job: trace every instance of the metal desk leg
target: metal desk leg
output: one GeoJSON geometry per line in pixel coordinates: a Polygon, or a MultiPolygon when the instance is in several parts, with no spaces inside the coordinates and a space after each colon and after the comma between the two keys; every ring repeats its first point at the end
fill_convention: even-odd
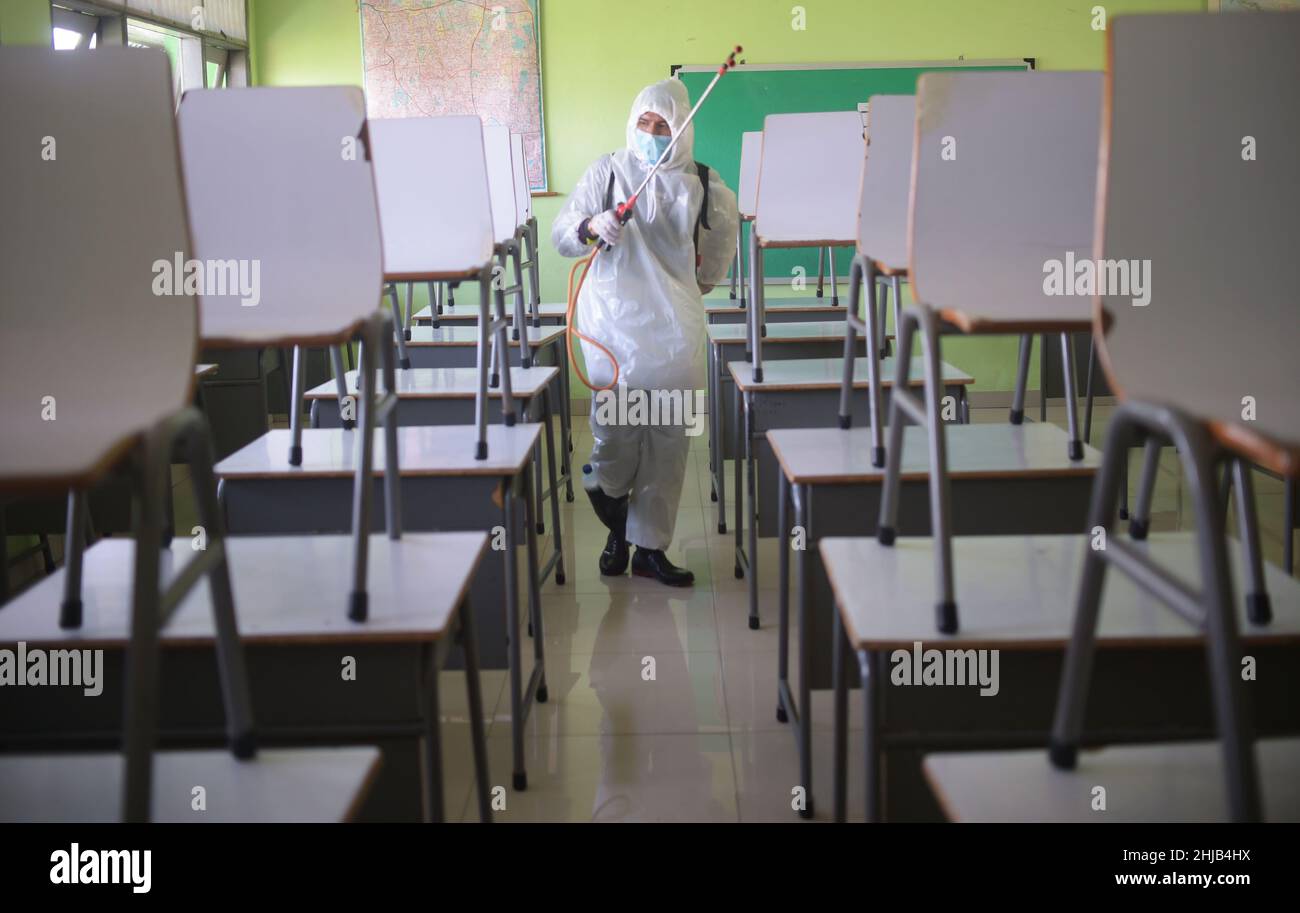
{"type": "Polygon", "coordinates": [[[575,500],[572,483],[573,475],[571,453],[573,449],[571,429],[571,403],[569,397],[569,368],[567,348],[563,343],[556,343],[556,360],[560,366],[558,395],[560,399],[561,447],[561,459],[562,471],[565,478],[565,494],[566,502],[571,503],[575,500]]]}
{"type": "Polygon", "coordinates": [[[1293,534],[1296,524],[1296,511],[1297,493],[1295,480],[1289,479],[1285,481],[1284,532],[1284,541],[1283,566],[1288,576],[1292,576],[1294,571],[1294,555],[1293,534]]]}
{"type": "Polygon", "coordinates": [[[726,535],[726,508],[725,407],[725,394],[723,390],[723,346],[713,346],[713,369],[714,385],[717,396],[714,442],[716,476],[713,481],[718,504],[717,513],[717,528],[719,534],[726,535]]]}
{"type": "Polygon", "coordinates": [[[735,436],[734,503],[734,531],[736,560],[734,572],[736,579],[742,579],[744,572],[741,563],[743,525],[741,512],[743,504],[742,483],[744,472],[744,454],[745,450],[744,435],[747,419],[744,413],[743,396],[740,386],[736,385],[735,392],[735,417],[736,431],[735,436]]]}
{"type": "MultiPolygon", "coordinates": [[[[529,521],[527,540],[527,563],[529,590],[529,614],[534,631],[534,669],[530,683],[530,693],[535,695],[537,702],[544,703],[549,699],[545,678],[544,649],[544,630],[542,606],[540,595],[540,585],[537,537],[529,521]]],[[[527,515],[531,511],[534,500],[529,489],[531,484],[529,474],[524,471],[522,498],[525,506],[526,520],[532,521],[527,515]]]]}
{"type": "Polygon", "coordinates": [[[1041,339],[1040,376],[1040,422],[1046,423],[1047,419],[1047,395],[1046,366],[1047,362],[1046,353],[1048,351],[1049,339],[1049,334],[1043,333],[1041,339]]]}
{"type": "Polygon", "coordinates": [[[553,391],[549,386],[543,392],[543,432],[545,436],[546,456],[548,471],[552,526],[554,530],[556,560],[555,571],[555,581],[557,585],[563,585],[566,579],[564,570],[562,536],[556,466],[557,449],[554,442],[551,399],[553,391]]]}
{"type": "MultiPolygon", "coordinates": [[[[810,674],[812,665],[811,600],[812,581],[807,559],[807,548],[796,550],[796,577],[798,589],[798,603],[800,675],[798,712],[795,716],[800,760],[800,783],[804,787],[806,796],[805,808],[799,814],[806,819],[813,817],[811,739],[812,733],[811,682],[810,674]]],[[[807,533],[811,522],[811,487],[806,484],[795,485],[796,526],[807,533]]]]}
{"type": "MultiPolygon", "coordinates": [[[[516,481],[512,476],[502,480],[503,492],[503,514],[506,548],[504,557],[505,590],[509,660],[513,765],[512,772],[512,785],[515,790],[520,791],[527,789],[527,779],[524,752],[525,705],[521,647],[519,608],[519,591],[517,575],[517,526],[514,507],[516,481]]],[[[527,476],[526,465],[521,474],[527,476]]]]}
{"type": "Polygon", "coordinates": [[[863,687],[865,778],[864,788],[865,798],[865,815],[867,823],[877,823],[881,821],[881,798],[880,731],[884,681],[880,674],[882,665],[880,655],[864,650],[858,652],[859,669],[863,687]]]}
{"type": "Polygon", "coordinates": [[[464,656],[465,673],[480,822],[486,823],[492,822],[491,795],[479,663],[479,658],[473,609],[468,595],[462,602],[458,615],[461,643],[464,656]]]}
{"type": "Polygon", "coordinates": [[[717,488],[717,443],[718,439],[715,433],[716,419],[719,408],[719,400],[714,382],[713,347],[706,343],[706,391],[709,412],[708,423],[708,445],[707,449],[710,480],[710,497],[712,502],[716,503],[718,499],[717,488]]]}
{"type": "Polygon", "coordinates": [[[395,283],[388,286],[388,293],[393,319],[395,339],[397,344],[399,365],[403,370],[412,367],[406,345],[405,335],[402,330],[402,317],[395,283]]]}
{"type": "Polygon", "coordinates": [[[833,717],[833,800],[834,821],[844,823],[847,818],[847,776],[848,692],[845,665],[849,660],[849,645],[839,610],[837,605],[833,610],[833,645],[832,680],[834,692],[833,717]]]}
{"type": "Polygon", "coordinates": [[[748,587],[750,627],[755,630],[758,625],[758,513],[757,490],[757,461],[754,453],[753,412],[753,394],[745,394],[745,405],[744,464],[746,475],[746,563],[748,567],[748,587]]]}
{"type": "Polygon", "coordinates": [[[439,659],[440,649],[435,645],[426,649],[427,653],[425,695],[425,729],[422,756],[423,817],[426,823],[443,823],[445,819],[443,773],[440,722],[439,681],[439,659]]]}
{"type": "Polygon", "coordinates": [[[787,715],[781,700],[781,683],[788,683],[789,655],[789,557],[790,543],[789,516],[790,482],[782,470],[778,475],[778,571],[779,582],[778,603],[778,696],[776,716],[779,722],[787,722],[787,715]]]}

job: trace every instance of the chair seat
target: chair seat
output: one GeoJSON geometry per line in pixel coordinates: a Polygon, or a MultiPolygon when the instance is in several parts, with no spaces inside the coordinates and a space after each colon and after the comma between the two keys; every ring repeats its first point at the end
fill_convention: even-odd
{"type": "MultiPolygon", "coordinates": [[[[928,754],[923,763],[925,775],[950,821],[966,822],[1212,822],[1228,820],[1222,746],[1217,741],[1110,747],[1095,751],[1081,751],[1075,770],[1058,770],[1049,763],[1046,748],[1020,751],[928,754]],[[1098,785],[1106,789],[1106,809],[1101,812],[1093,809],[1093,791],[1098,785]]],[[[1265,821],[1300,821],[1300,739],[1264,739],[1255,743],[1265,821]]]]}
{"type": "MultiPolygon", "coordinates": [[[[152,820],[156,822],[249,823],[341,822],[352,818],[367,793],[382,760],[379,749],[372,747],[262,750],[254,760],[240,761],[224,750],[158,752],[153,755],[152,820]],[[206,810],[193,809],[195,785],[204,786],[206,810]]],[[[120,822],[125,759],[119,754],[0,755],[0,821],[18,823],[120,822]]]]}

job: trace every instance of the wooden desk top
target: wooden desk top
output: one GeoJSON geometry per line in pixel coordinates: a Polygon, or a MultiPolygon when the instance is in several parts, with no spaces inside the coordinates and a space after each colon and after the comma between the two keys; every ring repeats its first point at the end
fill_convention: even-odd
{"type": "MultiPolygon", "coordinates": [[[[1067,454],[1068,433],[1052,424],[981,424],[959,425],[946,425],[949,476],[954,479],[1042,478],[1049,477],[1094,476],[1100,465],[1101,453],[1086,444],[1083,460],[1070,461],[1067,454]]],[[[793,483],[836,484],[880,482],[885,470],[871,465],[872,444],[869,426],[844,430],[836,428],[817,428],[768,430],[767,437],[786,477],[793,483]]],[[[929,452],[925,429],[915,425],[904,427],[904,451],[900,477],[904,480],[924,480],[929,478],[929,452]]]]}
{"type": "MultiPolygon", "coordinates": [[[[1035,750],[927,754],[923,763],[925,775],[951,822],[1219,822],[1229,820],[1222,746],[1218,741],[1121,746],[1081,751],[1075,771],[1058,770],[1049,763],[1045,747],[1035,750]],[[1106,788],[1107,808],[1103,813],[1092,808],[1092,789],[1099,784],[1106,788]]],[[[1300,821],[1300,739],[1269,738],[1255,742],[1263,811],[1267,821],[1300,821]]],[[[1130,862],[1123,868],[1137,872],[1130,862]]]]}
{"type": "MultiPolygon", "coordinates": [[[[370,536],[368,589],[371,607],[369,621],[357,623],[347,619],[346,604],[351,585],[353,545],[350,535],[256,536],[228,537],[227,542],[235,605],[241,639],[246,643],[301,644],[340,642],[432,642],[445,636],[486,549],[486,532],[462,533],[406,533],[396,542],[380,532],[370,536]]],[[[123,538],[102,539],[84,553],[83,627],[68,632],[58,626],[64,571],[56,572],[13,599],[0,614],[0,643],[56,646],[63,648],[122,648],[129,642],[131,588],[134,541],[123,538]]],[[[211,646],[215,639],[208,585],[200,583],[192,589],[160,635],[163,646],[211,646]]],[[[168,583],[194,555],[189,536],[178,536],[163,557],[162,579],[168,583]]]]}
{"type": "MultiPolygon", "coordinates": [[[[773,360],[763,364],[764,378],[760,384],[753,380],[753,364],[746,361],[731,361],[727,366],[736,384],[743,390],[779,391],[840,389],[842,382],[843,358],[838,358],[773,360]]],[[[942,363],[942,379],[945,386],[964,386],[974,383],[973,377],[946,363],[942,363]]],[[[855,359],[854,376],[854,389],[869,388],[866,357],[855,359]]],[[[894,386],[896,369],[894,359],[889,357],[882,360],[881,369],[882,385],[887,388],[894,386]]],[[[910,367],[909,386],[922,386],[924,382],[924,366],[919,359],[914,358],[910,367]]]]}
{"type": "MultiPolygon", "coordinates": [[[[468,368],[404,369],[396,370],[396,385],[399,399],[472,399],[477,395],[478,377],[477,368],[468,368]]],[[[555,366],[526,368],[511,367],[512,395],[524,399],[529,399],[541,393],[559,371],[555,366]]],[[[332,379],[305,393],[307,399],[338,400],[336,382],[332,379]]],[[[345,374],[347,389],[356,394],[358,373],[353,369],[345,374]]],[[[488,389],[489,398],[501,398],[500,387],[488,389]]]]}
{"type": "MultiPolygon", "coordinates": [[[[156,752],[153,757],[152,814],[153,822],[232,823],[344,822],[353,819],[381,764],[381,752],[373,747],[262,749],[254,761],[240,761],[224,750],[156,752]],[[201,783],[206,791],[206,811],[192,809],[192,788],[201,783]]],[[[0,818],[6,822],[41,823],[120,822],[125,759],[123,754],[63,754],[47,755],[7,755],[0,758],[0,818]]]]}
{"type": "MultiPolygon", "coordinates": [[[[1080,535],[1037,536],[966,536],[953,538],[954,575],[961,629],[955,636],[938,633],[934,621],[934,551],[931,537],[901,537],[889,548],[872,538],[825,538],[818,543],[850,641],[858,649],[910,649],[917,640],[927,645],[1016,649],[1062,648],[1070,641],[1078,576],[1088,540],[1080,535]]],[[[1188,647],[1204,642],[1200,633],[1155,598],[1139,590],[1125,575],[1113,570],[1106,575],[1098,642],[1107,647],[1188,647]]],[[[1272,565],[1264,565],[1275,618],[1269,626],[1255,626],[1246,619],[1240,544],[1229,539],[1238,624],[1244,643],[1300,643],[1300,584],[1272,565]]],[[[1199,561],[1192,533],[1152,533],[1147,548],[1163,566],[1182,579],[1198,579],[1199,561]]]]}
{"type": "MultiPolygon", "coordinates": [[[[490,423],[487,427],[488,459],[475,460],[477,429],[473,426],[415,426],[397,428],[401,477],[442,476],[504,476],[517,474],[528,461],[540,434],[540,424],[519,424],[511,427],[490,423]]],[[[304,429],[302,436],[303,460],[301,466],[292,466],[287,462],[292,433],[287,429],[275,429],[218,463],[215,471],[221,479],[352,478],[355,471],[355,431],[339,429],[304,429]]],[[[374,477],[382,476],[385,462],[383,429],[376,429],[373,456],[374,477]]]]}

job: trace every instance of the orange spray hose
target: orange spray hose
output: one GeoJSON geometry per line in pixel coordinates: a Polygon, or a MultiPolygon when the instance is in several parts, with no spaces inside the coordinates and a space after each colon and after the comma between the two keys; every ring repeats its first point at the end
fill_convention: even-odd
{"type": "Polygon", "coordinates": [[[575,317],[577,299],[595,257],[601,252],[599,248],[590,254],[576,261],[570,271],[568,283],[566,318],[566,344],[569,362],[584,385],[594,392],[611,390],[617,385],[620,374],[620,365],[611,351],[597,340],[583,333],[578,329],[575,317]],[[594,386],[575,357],[573,341],[574,335],[600,350],[613,366],[613,378],[609,384],[604,386],[594,386]],[[582,271],[575,289],[574,278],[580,267],[582,271]]]}

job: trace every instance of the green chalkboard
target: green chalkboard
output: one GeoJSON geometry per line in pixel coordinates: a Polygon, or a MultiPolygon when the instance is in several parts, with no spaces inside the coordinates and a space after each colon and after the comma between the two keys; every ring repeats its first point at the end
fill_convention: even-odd
{"type": "MultiPolygon", "coordinates": [[[[1033,58],[1018,60],[947,61],[928,62],[785,65],[739,65],[721,80],[695,119],[695,158],[717,170],[732,190],[738,189],[741,137],[744,132],[761,131],[767,114],[831,111],[854,111],[873,94],[914,94],[919,76],[926,72],[957,67],[974,71],[1033,69],[1033,58]]],[[[789,279],[800,265],[805,271],[811,285],[817,274],[818,254],[815,249],[769,250],[763,259],[767,279],[789,279]]],[[[717,70],[717,66],[676,66],[671,71],[685,83],[693,103],[702,95],[717,70]]],[[[852,255],[852,248],[836,249],[836,273],[847,277],[852,255]]],[[[857,193],[856,186],[846,191],[857,193]]]]}

